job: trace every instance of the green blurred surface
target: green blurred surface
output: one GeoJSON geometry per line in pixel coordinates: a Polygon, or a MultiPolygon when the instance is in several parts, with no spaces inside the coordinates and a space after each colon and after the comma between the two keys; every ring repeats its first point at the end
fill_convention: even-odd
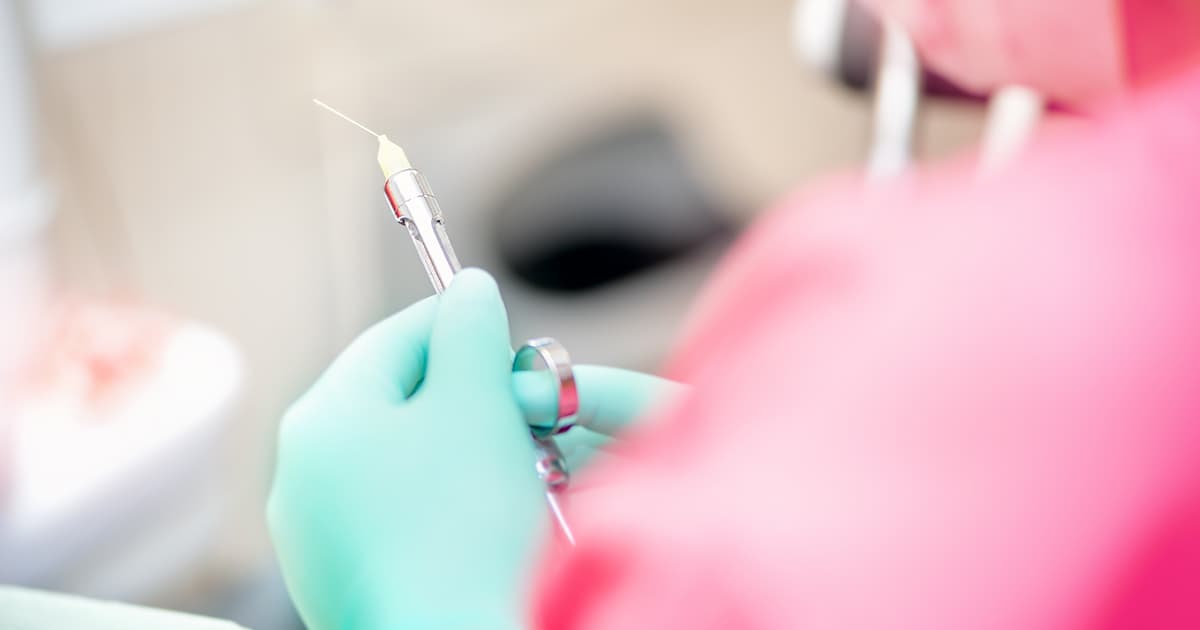
{"type": "Polygon", "coordinates": [[[144,629],[169,630],[235,630],[241,627],[231,622],[202,617],[194,615],[130,605],[118,602],[92,600],[76,596],[12,587],[0,586],[0,628],[7,630],[139,630],[144,629]]]}

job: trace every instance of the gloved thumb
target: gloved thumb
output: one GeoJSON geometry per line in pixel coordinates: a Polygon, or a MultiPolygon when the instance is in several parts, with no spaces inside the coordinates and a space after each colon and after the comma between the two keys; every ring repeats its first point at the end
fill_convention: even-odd
{"type": "Polygon", "coordinates": [[[459,272],[440,298],[430,337],[424,388],[457,387],[467,396],[473,390],[492,387],[501,388],[510,386],[511,354],[507,316],[497,285],[490,275],[479,269],[471,268],[459,272]]]}
{"type": "MultiPolygon", "coordinates": [[[[688,389],[685,385],[654,376],[611,367],[582,365],[574,367],[574,371],[579,398],[579,410],[576,417],[576,425],[597,433],[612,436],[622,432],[644,416],[656,406],[680,395],[688,389]]],[[[532,372],[516,372],[512,378],[515,397],[531,426],[547,427],[553,424],[558,403],[557,382],[544,373],[532,372]]]]}

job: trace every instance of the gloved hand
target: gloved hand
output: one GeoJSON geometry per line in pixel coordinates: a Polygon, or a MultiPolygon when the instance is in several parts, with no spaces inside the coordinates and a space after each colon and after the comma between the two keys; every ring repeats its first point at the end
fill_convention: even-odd
{"type": "MultiPolygon", "coordinates": [[[[443,296],[424,300],[370,329],[349,346],[304,397],[288,411],[281,426],[276,476],[268,508],[272,536],[293,601],[310,629],[517,628],[524,618],[528,571],[550,526],[525,417],[514,394],[510,344],[504,307],[493,279],[477,269],[460,272],[443,296]]],[[[598,432],[612,432],[640,414],[665,381],[625,371],[582,367],[577,372],[581,401],[580,422],[598,432]]],[[[534,413],[556,407],[556,393],[550,382],[525,372],[517,386],[534,413]]],[[[604,436],[580,430],[576,443],[593,446],[604,436]]]]}
{"type": "MultiPolygon", "coordinates": [[[[567,461],[568,469],[573,472],[583,469],[598,452],[608,446],[635,422],[643,419],[648,411],[684,394],[689,387],[666,379],[618,368],[589,365],[576,365],[574,371],[579,399],[579,409],[575,417],[575,428],[554,438],[567,461]]],[[[545,374],[534,371],[513,373],[513,390],[527,423],[534,427],[548,427],[553,425],[558,407],[557,381],[545,374]]]]}

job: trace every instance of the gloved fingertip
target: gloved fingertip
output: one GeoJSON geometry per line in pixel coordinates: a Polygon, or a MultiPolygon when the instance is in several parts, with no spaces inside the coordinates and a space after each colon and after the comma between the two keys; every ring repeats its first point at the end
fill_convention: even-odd
{"type": "MultiPolygon", "coordinates": [[[[440,313],[438,317],[440,321],[454,320],[469,321],[473,319],[502,325],[507,346],[507,312],[496,281],[488,272],[478,268],[467,268],[457,274],[443,295],[439,309],[440,313]]],[[[478,332],[495,332],[496,326],[490,326],[478,332]]]]}
{"type": "Polygon", "coordinates": [[[497,284],[490,274],[480,269],[470,268],[459,272],[441,297],[431,336],[426,384],[435,386],[439,383],[467,383],[499,385],[507,382],[507,376],[510,371],[511,355],[507,315],[497,284]]]}
{"type": "Polygon", "coordinates": [[[477,302],[481,303],[491,302],[496,305],[502,303],[498,286],[494,278],[487,272],[482,269],[472,267],[464,269],[454,276],[443,297],[445,300],[477,302]]]}
{"type": "Polygon", "coordinates": [[[687,386],[655,376],[622,369],[599,366],[580,365],[575,368],[580,404],[577,422],[592,431],[607,435],[616,435],[641,419],[656,405],[680,395],[687,390],[687,386]]]}
{"type": "Polygon", "coordinates": [[[558,406],[557,384],[550,374],[525,371],[513,372],[513,387],[514,395],[529,426],[536,428],[547,429],[553,426],[557,418],[558,406]]]}

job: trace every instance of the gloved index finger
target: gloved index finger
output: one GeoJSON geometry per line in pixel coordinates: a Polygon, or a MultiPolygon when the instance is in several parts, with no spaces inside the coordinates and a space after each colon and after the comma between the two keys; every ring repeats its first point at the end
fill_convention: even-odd
{"type": "MultiPolygon", "coordinates": [[[[579,410],[576,416],[576,424],[597,433],[613,436],[626,429],[644,416],[656,405],[686,392],[687,386],[665,379],[632,371],[609,367],[581,365],[574,368],[577,389],[579,397],[579,410]]],[[[513,374],[514,395],[531,426],[548,427],[554,423],[558,403],[557,381],[546,372],[522,371],[513,374]]]]}
{"type": "Polygon", "coordinates": [[[445,387],[455,389],[461,396],[469,396],[482,390],[505,391],[512,354],[506,309],[495,280],[481,269],[469,268],[458,273],[442,296],[430,337],[429,354],[426,383],[435,389],[445,387]]]}
{"type": "Polygon", "coordinates": [[[313,391],[322,391],[344,397],[368,398],[375,397],[393,403],[402,401],[412,395],[425,373],[429,341],[437,308],[436,296],[431,296],[377,323],[351,342],[326,370],[314,386],[313,391]]]}

